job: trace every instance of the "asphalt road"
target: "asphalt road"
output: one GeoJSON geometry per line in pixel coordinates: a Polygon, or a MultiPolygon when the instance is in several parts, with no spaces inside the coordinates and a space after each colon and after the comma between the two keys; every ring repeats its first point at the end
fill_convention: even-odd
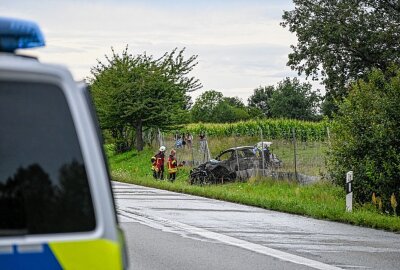
{"type": "Polygon", "coordinates": [[[292,263],[281,261],[275,258],[237,247],[207,240],[199,238],[183,237],[181,235],[156,229],[137,223],[121,223],[125,232],[129,247],[131,269],[149,270],[162,269],[182,269],[201,270],[205,269],[212,270],[224,270],[229,269],[233,270],[246,269],[258,270],[271,269],[293,270],[300,269],[311,269],[305,266],[300,266],[292,263]]]}
{"type": "Polygon", "coordinates": [[[125,231],[128,245],[131,269],[290,269],[391,269],[400,269],[400,234],[359,227],[333,222],[324,221],[272,211],[193,196],[121,183],[113,183],[119,219],[125,231]]]}

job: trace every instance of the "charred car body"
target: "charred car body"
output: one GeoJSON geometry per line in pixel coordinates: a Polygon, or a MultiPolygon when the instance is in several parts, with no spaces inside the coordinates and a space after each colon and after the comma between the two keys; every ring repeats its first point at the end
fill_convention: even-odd
{"type": "Polygon", "coordinates": [[[246,180],[260,172],[281,166],[282,162],[278,159],[276,155],[272,154],[269,149],[271,142],[260,142],[253,146],[243,146],[231,148],[221,152],[216,158],[202,164],[192,170],[190,174],[190,184],[213,184],[231,182],[237,179],[242,180],[246,180]]]}

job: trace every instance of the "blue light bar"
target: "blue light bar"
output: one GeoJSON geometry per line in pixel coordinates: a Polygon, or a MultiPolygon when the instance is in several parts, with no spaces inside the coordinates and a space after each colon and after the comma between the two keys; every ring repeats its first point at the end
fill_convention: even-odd
{"type": "Polygon", "coordinates": [[[10,18],[0,17],[0,52],[13,52],[17,49],[32,48],[38,47],[45,46],[45,42],[44,37],[38,25],[34,22],[17,19],[10,18]]]}

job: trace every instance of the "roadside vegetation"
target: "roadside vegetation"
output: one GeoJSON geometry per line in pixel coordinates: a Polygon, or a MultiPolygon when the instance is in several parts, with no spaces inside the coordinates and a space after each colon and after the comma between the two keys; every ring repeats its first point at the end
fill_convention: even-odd
{"type": "Polygon", "coordinates": [[[283,12],[281,25],[298,37],[297,45],[292,43],[287,65],[300,74],[322,83],[325,88],[324,97],[308,83],[301,83],[298,78],[284,78],[275,85],[259,86],[248,93],[247,106],[239,97],[225,97],[221,92],[227,89],[206,89],[193,103],[190,93],[201,88],[201,82],[190,74],[197,65],[197,55],[186,57],[185,49],[168,51],[161,58],[144,53],[135,55],[128,51],[128,46],[119,54],[112,49],[112,54],[91,69],[92,76],[88,80],[99,118],[100,125],[111,148],[107,149],[114,179],[139,184],[232,201],[277,210],[360,225],[396,231],[400,231],[400,219],[396,216],[400,209],[400,139],[400,55],[398,34],[400,30],[400,6],[394,1],[364,0],[358,1],[340,1],[318,0],[306,1],[294,0],[294,9],[283,12]],[[272,150],[283,159],[284,165],[310,163],[303,172],[295,165],[296,172],[322,176],[330,181],[307,186],[300,186],[287,182],[276,182],[265,179],[252,179],[246,183],[236,183],[217,186],[191,186],[187,183],[188,169],[181,170],[176,183],[159,182],[152,180],[149,159],[154,154],[143,146],[147,145],[164,144],[161,134],[169,134],[174,131],[190,132],[194,135],[205,133],[207,137],[219,138],[209,143],[214,155],[231,140],[239,141],[247,137],[257,137],[257,141],[274,140],[272,150]],[[353,188],[356,205],[354,213],[345,213],[344,208],[344,189],[345,175],[349,170],[354,172],[353,188]],[[304,143],[295,150],[286,149],[291,145],[296,145],[296,141],[304,143]],[[296,162],[299,155],[305,157],[296,162]]]}
{"type": "Polygon", "coordinates": [[[328,220],[393,231],[400,232],[400,218],[381,213],[378,207],[371,202],[363,205],[356,204],[352,213],[346,213],[345,208],[345,193],[343,189],[325,181],[320,182],[310,185],[301,185],[287,181],[277,181],[266,179],[251,179],[247,182],[238,182],[221,185],[191,186],[188,182],[189,168],[185,167],[179,171],[175,182],[154,180],[152,177],[150,157],[155,153],[147,147],[139,153],[135,150],[126,152],[122,154],[115,154],[109,145],[107,149],[112,176],[114,180],[167,190],[217,199],[274,210],[328,220]]]}

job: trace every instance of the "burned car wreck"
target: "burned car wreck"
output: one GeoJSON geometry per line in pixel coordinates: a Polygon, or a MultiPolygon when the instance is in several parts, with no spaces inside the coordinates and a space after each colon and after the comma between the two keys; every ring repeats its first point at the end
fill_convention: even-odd
{"type": "Polygon", "coordinates": [[[243,146],[231,148],[221,152],[216,158],[204,163],[193,169],[190,173],[190,184],[216,184],[230,182],[237,180],[245,181],[249,178],[265,171],[270,171],[272,167],[276,168],[281,166],[282,162],[278,159],[276,155],[272,154],[269,149],[271,142],[260,142],[253,146],[243,146]]]}

